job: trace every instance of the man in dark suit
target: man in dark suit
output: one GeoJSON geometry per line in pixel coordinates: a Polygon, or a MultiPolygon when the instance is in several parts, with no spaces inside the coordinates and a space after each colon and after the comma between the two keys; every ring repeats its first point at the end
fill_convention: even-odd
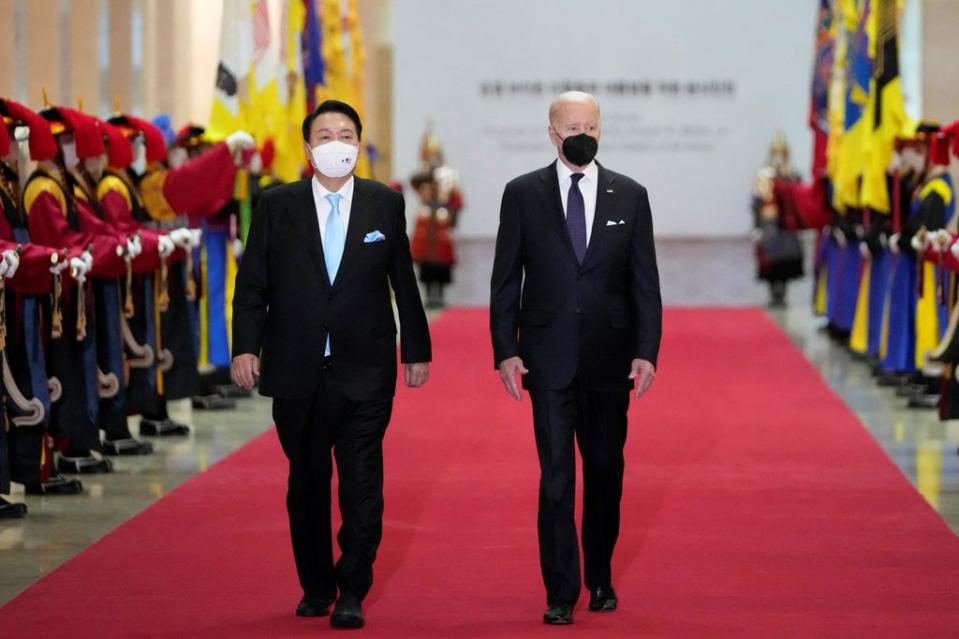
{"type": "Polygon", "coordinates": [[[558,162],[508,182],[503,196],[491,285],[491,332],[496,366],[507,391],[518,401],[521,397],[516,374],[531,397],[536,441],[541,469],[538,523],[541,568],[547,592],[546,624],[569,624],[581,588],[578,540],[574,518],[575,461],[574,436],[583,459],[584,499],[582,531],[585,577],[592,611],[612,611],[618,606],[609,566],[618,534],[629,394],[634,385],[637,400],[653,382],[661,335],[661,302],[650,209],[646,189],[626,176],[610,171],[594,161],[600,136],[599,106],[591,95],[571,91],[558,97],[549,109],[549,136],[559,153],[558,162]]]}
{"type": "Polygon", "coordinates": [[[273,415],[282,447],[289,460],[288,509],[295,562],[304,595],[295,612],[300,616],[324,616],[336,601],[330,624],[340,627],[362,627],[361,602],[372,585],[372,565],[382,534],[383,490],[382,441],[391,413],[396,380],[396,332],[390,294],[392,285],[401,326],[401,357],[407,386],[420,387],[428,378],[431,347],[427,324],[413,270],[405,224],[403,196],[385,186],[353,175],[363,129],[357,112],[347,104],[329,99],[304,119],[302,135],[315,172],[311,178],[265,191],[258,203],[237,277],[234,297],[232,378],[239,386],[250,389],[259,375],[260,393],[273,398],[273,415]],[[342,555],[334,567],[331,533],[331,448],[336,461],[342,522],[337,538],[342,555]]]}

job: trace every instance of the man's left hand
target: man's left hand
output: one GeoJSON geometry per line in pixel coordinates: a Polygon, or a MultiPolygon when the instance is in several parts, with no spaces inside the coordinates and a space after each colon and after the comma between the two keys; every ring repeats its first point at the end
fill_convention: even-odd
{"type": "Polygon", "coordinates": [[[628,377],[631,380],[636,380],[636,386],[634,396],[636,400],[640,399],[652,384],[655,377],[655,366],[649,361],[637,358],[632,360],[630,373],[628,377]]]}
{"type": "Polygon", "coordinates": [[[429,376],[430,362],[424,362],[422,363],[408,363],[404,365],[404,373],[405,383],[408,387],[417,388],[425,384],[429,376]]]}

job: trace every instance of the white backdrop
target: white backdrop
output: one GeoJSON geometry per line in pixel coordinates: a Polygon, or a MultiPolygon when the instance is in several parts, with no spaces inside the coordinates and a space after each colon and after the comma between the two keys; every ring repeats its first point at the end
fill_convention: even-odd
{"type": "Polygon", "coordinates": [[[460,170],[467,207],[461,220],[460,237],[495,236],[502,188],[510,178],[548,164],[556,155],[547,138],[547,107],[554,94],[581,85],[599,97],[603,128],[598,160],[609,168],[627,174],[649,187],[658,236],[724,236],[745,234],[750,226],[748,202],[752,179],[776,130],[783,130],[792,146],[794,163],[807,174],[811,140],[806,126],[817,0],[593,0],[398,0],[393,8],[392,37],[394,45],[393,128],[394,174],[405,181],[418,168],[420,135],[431,121],[441,138],[448,162],[460,170]]]}

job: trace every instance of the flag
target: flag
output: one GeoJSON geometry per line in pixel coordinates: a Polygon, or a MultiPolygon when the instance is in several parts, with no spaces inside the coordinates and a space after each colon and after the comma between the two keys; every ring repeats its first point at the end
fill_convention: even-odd
{"type": "Polygon", "coordinates": [[[304,24],[301,34],[301,52],[305,85],[306,105],[307,111],[312,111],[317,105],[319,91],[323,88],[325,81],[326,68],[324,58],[322,33],[320,27],[320,18],[315,0],[302,0],[305,8],[304,24]]]}
{"type": "Polygon", "coordinates": [[[253,4],[252,25],[253,51],[249,82],[251,96],[247,120],[248,131],[260,142],[271,139],[282,126],[286,116],[279,94],[279,81],[282,71],[277,47],[271,35],[268,0],[255,0],[253,4]]]}
{"type": "MultiPolygon", "coordinates": [[[[365,57],[359,26],[357,0],[318,0],[321,6],[323,35],[323,53],[326,66],[326,89],[323,96],[346,102],[355,108],[362,122],[365,118],[365,112],[362,86],[365,57]]],[[[357,163],[356,174],[362,177],[367,177],[371,175],[369,155],[361,152],[357,163]]]]}
{"type": "Polygon", "coordinates": [[[863,143],[867,125],[864,116],[868,104],[869,90],[872,74],[872,60],[869,55],[867,25],[871,10],[872,0],[843,0],[843,28],[847,32],[843,116],[843,132],[835,172],[834,204],[838,210],[859,206],[860,182],[864,167],[863,143]]]}
{"type": "MultiPolygon", "coordinates": [[[[828,134],[826,148],[826,171],[832,185],[836,184],[837,175],[844,130],[844,116],[848,34],[845,28],[845,13],[850,8],[847,0],[835,0],[833,4],[834,13],[831,31],[834,43],[833,61],[827,99],[828,134]]],[[[830,196],[830,202],[835,199],[830,196]]]]}
{"type": "Polygon", "coordinates": [[[827,168],[826,148],[829,132],[829,96],[832,73],[835,57],[836,23],[832,6],[832,0],[820,0],[820,8],[817,21],[816,46],[811,91],[809,123],[814,135],[814,145],[811,175],[813,180],[818,179],[827,168]]]}
{"type": "Polygon", "coordinates": [[[864,161],[860,201],[861,205],[877,212],[889,213],[891,209],[886,180],[886,172],[891,163],[896,138],[910,125],[910,119],[906,112],[898,61],[898,13],[897,0],[873,0],[875,6],[870,16],[869,25],[870,47],[873,59],[873,67],[866,118],[867,128],[863,149],[864,161]]]}
{"type": "Polygon", "coordinates": [[[285,115],[273,135],[275,154],[273,165],[274,173],[285,182],[293,181],[301,177],[307,164],[303,148],[301,125],[306,115],[307,98],[301,42],[306,22],[307,7],[303,0],[284,0],[282,4],[279,45],[279,60],[281,72],[278,78],[278,96],[285,115]]]}
{"type": "Polygon", "coordinates": [[[250,79],[254,60],[254,27],[253,16],[255,3],[250,0],[225,0],[221,25],[219,55],[212,112],[207,132],[212,139],[222,139],[237,129],[250,130],[249,116],[251,97],[250,79]]]}

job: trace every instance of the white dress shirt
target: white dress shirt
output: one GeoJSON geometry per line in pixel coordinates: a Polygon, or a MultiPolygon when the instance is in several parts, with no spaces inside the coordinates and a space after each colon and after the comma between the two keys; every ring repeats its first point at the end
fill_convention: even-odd
{"type": "MultiPolygon", "coordinates": [[[[595,161],[592,161],[580,171],[585,175],[579,181],[578,185],[583,197],[585,208],[586,234],[587,247],[590,240],[595,214],[598,184],[598,168],[595,161]]],[[[573,173],[560,159],[556,162],[560,193],[564,215],[566,215],[568,194],[572,181],[571,177],[573,173]]]]}
{"type": "MultiPolygon", "coordinates": [[[[321,239],[325,246],[327,221],[332,208],[330,203],[325,196],[332,193],[320,184],[314,174],[312,181],[312,188],[321,239]]],[[[343,237],[345,237],[348,226],[354,187],[354,179],[352,176],[336,193],[342,196],[338,206],[343,227],[343,237]]]]}

